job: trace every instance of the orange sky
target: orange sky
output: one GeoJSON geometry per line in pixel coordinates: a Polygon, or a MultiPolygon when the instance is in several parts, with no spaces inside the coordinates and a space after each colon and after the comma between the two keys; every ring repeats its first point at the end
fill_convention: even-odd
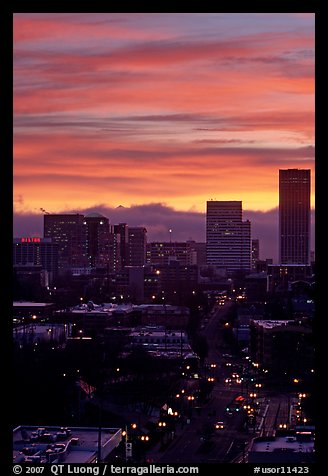
{"type": "Polygon", "coordinates": [[[243,200],[243,209],[267,211],[278,206],[278,168],[309,168],[312,172],[312,208],[314,200],[314,14],[279,13],[190,13],[20,14],[14,14],[14,206],[16,212],[36,212],[41,207],[51,212],[76,210],[101,205],[110,207],[162,203],[179,210],[205,211],[205,200],[243,200]]]}

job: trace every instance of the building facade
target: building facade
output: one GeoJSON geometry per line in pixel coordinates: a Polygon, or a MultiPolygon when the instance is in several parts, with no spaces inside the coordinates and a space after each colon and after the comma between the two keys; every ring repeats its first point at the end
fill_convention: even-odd
{"type": "Polygon", "coordinates": [[[206,217],[206,253],[207,265],[225,268],[228,274],[241,270],[248,271],[251,269],[251,225],[249,221],[242,221],[242,201],[216,201],[212,200],[207,202],[206,217]]]}
{"type": "Polygon", "coordinates": [[[196,252],[192,242],[152,242],[147,244],[147,264],[156,265],[169,265],[172,261],[176,261],[185,266],[187,265],[196,264],[195,254],[196,252]]]}
{"type": "Polygon", "coordinates": [[[13,238],[13,266],[20,266],[28,265],[39,266],[56,276],[58,269],[58,245],[51,240],[51,238],[29,237],[13,238]]]}
{"type": "Polygon", "coordinates": [[[277,265],[269,264],[267,267],[267,291],[271,293],[275,293],[280,292],[284,293],[290,290],[293,283],[297,281],[303,281],[308,282],[311,277],[311,265],[293,264],[277,265]]]}
{"type": "Polygon", "coordinates": [[[287,169],[285,170],[279,170],[279,235],[280,241],[279,252],[280,264],[310,264],[310,170],[304,169],[287,169]]]}
{"type": "Polygon", "coordinates": [[[86,229],[85,237],[86,239],[86,248],[88,260],[88,264],[90,268],[108,268],[110,261],[110,227],[108,218],[98,213],[90,213],[84,217],[83,223],[86,229]]]}
{"type": "Polygon", "coordinates": [[[129,266],[143,266],[146,262],[147,233],[146,228],[142,227],[129,227],[128,232],[128,262],[129,266]]]}
{"type": "Polygon", "coordinates": [[[75,267],[88,267],[88,262],[86,244],[86,234],[87,230],[84,224],[84,216],[81,214],[44,214],[44,238],[51,238],[54,243],[58,244],[58,263],[59,273],[75,267]]]}
{"type": "Polygon", "coordinates": [[[272,377],[281,379],[297,375],[308,374],[314,366],[314,336],[312,327],[308,325],[292,320],[260,320],[255,319],[250,321],[250,352],[251,360],[259,363],[260,367],[268,369],[272,377]]]}
{"type": "Polygon", "coordinates": [[[252,270],[256,270],[257,264],[257,263],[259,260],[259,239],[252,239],[251,245],[252,247],[252,252],[251,250],[252,256],[251,254],[252,262],[252,270]]]}
{"type": "Polygon", "coordinates": [[[114,233],[115,235],[119,235],[119,239],[117,241],[119,244],[120,267],[121,268],[122,268],[128,265],[129,254],[128,245],[129,234],[128,233],[129,228],[127,224],[125,223],[114,224],[114,233]]]}
{"type": "Polygon", "coordinates": [[[56,278],[58,271],[58,244],[52,242],[51,238],[29,237],[13,238],[13,265],[18,274],[22,274],[29,269],[30,274],[32,269],[33,271],[39,270],[39,272],[46,271],[48,274],[50,283],[56,278]]]}

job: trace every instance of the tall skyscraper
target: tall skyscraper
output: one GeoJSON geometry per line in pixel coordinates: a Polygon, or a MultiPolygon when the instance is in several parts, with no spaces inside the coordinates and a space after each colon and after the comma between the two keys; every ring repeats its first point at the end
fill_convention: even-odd
{"type": "Polygon", "coordinates": [[[142,227],[129,227],[128,232],[128,245],[129,253],[128,262],[130,266],[141,266],[145,265],[146,261],[147,234],[146,228],[142,227]]]}
{"type": "Polygon", "coordinates": [[[120,253],[121,267],[123,268],[128,265],[129,261],[128,260],[129,256],[128,243],[128,232],[129,226],[125,223],[114,224],[114,234],[120,235],[120,253]]]}
{"type": "Polygon", "coordinates": [[[85,216],[83,223],[86,228],[86,247],[89,264],[89,267],[94,268],[106,268],[109,266],[110,256],[110,228],[108,219],[99,213],[95,212],[85,216]]]}
{"type": "Polygon", "coordinates": [[[210,265],[226,269],[227,273],[241,270],[248,271],[251,269],[251,225],[249,221],[242,221],[242,201],[217,201],[211,200],[207,201],[206,222],[206,255],[207,265],[210,265]]]}
{"type": "Polygon", "coordinates": [[[304,169],[287,169],[285,170],[279,170],[279,235],[280,239],[279,254],[280,264],[310,264],[310,170],[304,169]]]}
{"type": "Polygon", "coordinates": [[[44,214],[44,238],[52,238],[52,242],[58,244],[58,266],[60,272],[74,267],[81,267],[88,266],[87,252],[86,247],[86,228],[83,223],[84,219],[84,216],[80,214],[44,214]]]}

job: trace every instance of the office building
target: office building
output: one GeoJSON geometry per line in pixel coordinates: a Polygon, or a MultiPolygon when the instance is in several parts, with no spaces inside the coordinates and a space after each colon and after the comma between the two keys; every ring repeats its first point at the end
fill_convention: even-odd
{"type": "Polygon", "coordinates": [[[267,291],[271,293],[284,293],[291,290],[292,284],[298,281],[310,282],[311,277],[311,266],[303,264],[291,264],[279,265],[269,264],[267,267],[267,291]]]}
{"type": "Polygon", "coordinates": [[[88,260],[88,264],[90,268],[104,268],[109,269],[110,255],[110,227],[108,218],[98,213],[90,213],[84,217],[83,223],[86,229],[85,237],[86,239],[86,249],[88,260]]]}
{"type": "Polygon", "coordinates": [[[268,369],[272,378],[289,381],[291,376],[309,374],[310,370],[314,368],[314,337],[312,327],[304,323],[292,320],[269,320],[255,319],[250,321],[250,356],[252,361],[258,362],[261,367],[268,369]]]}
{"type": "Polygon", "coordinates": [[[192,242],[152,242],[147,245],[147,263],[153,265],[168,265],[173,261],[177,261],[183,266],[187,265],[196,264],[196,252],[192,242]]]}
{"type": "Polygon", "coordinates": [[[128,262],[129,266],[141,266],[145,265],[146,261],[147,234],[146,228],[142,227],[129,227],[128,232],[128,252],[129,250],[128,258],[128,262]]]}
{"type": "Polygon", "coordinates": [[[51,283],[56,276],[58,271],[58,244],[54,243],[51,238],[29,237],[13,238],[13,265],[18,273],[22,273],[28,268],[33,270],[47,271],[51,283]]]}
{"type": "Polygon", "coordinates": [[[116,228],[112,225],[110,225],[110,243],[109,247],[110,263],[109,267],[110,271],[114,272],[118,272],[120,271],[122,267],[121,252],[121,236],[119,233],[115,233],[114,229],[116,228]]]}
{"type": "Polygon", "coordinates": [[[204,242],[196,242],[192,240],[188,240],[187,243],[190,245],[191,249],[191,260],[190,264],[196,264],[200,267],[201,266],[206,266],[206,243],[204,242]]]}
{"type": "Polygon", "coordinates": [[[117,243],[119,243],[120,269],[128,265],[129,254],[128,245],[128,232],[129,226],[125,223],[114,224],[114,233],[115,235],[119,235],[119,240],[117,240],[117,243]]]}
{"type": "Polygon", "coordinates": [[[242,270],[248,272],[251,268],[251,225],[249,221],[242,221],[242,201],[217,201],[211,200],[207,201],[206,220],[206,253],[207,265],[225,269],[227,274],[242,270]]]}
{"type": "Polygon", "coordinates": [[[252,239],[251,244],[252,247],[251,251],[252,269],[252,270],[256,270],[257,268],[257,263],[259,260],[259,239],[252,239]]]}
{"type": "Polygon", "coordinates": [[[64,272],[74,267],[88,267],[88,262],[86,244],[87,243],[86,236],[87,229],[84,224],[84,216],[81,214],[44,214],[44,238],[51,238],[54,243],[58,244],[58,264],[59,272],[64,272]]]}
{"type": "Polygon", "coordinates": [[[306,265],[310,264],[310,170],[296,169],[287,169],[285,170],[279,170],[279,235],[280,239],[279,254],[280,264],[299,264],[306,265]]]}

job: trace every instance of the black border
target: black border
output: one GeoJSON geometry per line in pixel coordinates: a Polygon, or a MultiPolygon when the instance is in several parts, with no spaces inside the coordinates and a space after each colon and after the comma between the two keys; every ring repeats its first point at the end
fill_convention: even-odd
{"type": "MultiPolygon", "coordinates": [[[[11,255],[13,220],[13,206],[10,201],[13,196],[13,35],[13,16],[15,12],[24,13],[50,12],[63,13],[75,12],[93,13],[105,11],[102,2],[92,2],[93,12],[83,8],[76,9],[76,5],[71,6],[66,2],[57,1],[40,5],[36,2],[15,2],[2,8],[0,15],[0,26],[2,57],[2,71],[0,76],[1,86],[0,90],[3,120],[1,148],[2,166],[1,202],[2,206],[1,222],[2,234],[2,265],[4,264],[2,276],[2,303],[5,302],[0,319],[1,325],[1,350],[0,359],[4,371],[1,377],[2,396],[1,401],[2,410],[0,435],[1,441],[0,468],[8,466],[8,474],[12,474],[12,427],[10,418],[14,410],[11,405],[11,382],[15,377],[11,368],[12,336],[11,318],[12,312],[12,288],[7,284],[12,275],[12,264],[11,255]]],[[[321,58],[322,51],[327,52],[323,42],[327,39],[322,36],[325,26],[322,2],[300,2],[275,2],[269,12],[286,12],[315,13],[316,66],[315,79],[316,94],[315,99],[316,123],[315,127],[316,157],[315,161],[316,179],[316,238],[315,242],[316,260],[316,322],[315,326],[317,363],[316,374],[316,387],[318,413],[317,430],[318,441],[316,463],[310,466],[310,474],[321,474],[320,470],[316,470],[325,460],[322,454],[321,445],[325,437],[325,427],[320,414],[327,412],[323,396],[325,392],[323,384],[326,379],[323,362],[327,361],[326,356],[322,351],[322,346],[320,328],[326,317],[320,308],[324,294],[323,285],[323,263],[326,252],[319,246],[325,235],[325,229],[321,235],[318,216],[325,217],[324,201],[320,198],[322,189],[320,182],[325,176],[324,165],[327,159],[322,152],[322,123],[320,117],[322,113],[323,99],[322,94],[326,85],[326,78],[323,71],[326,61],[321,58]]],[[[138,5],[138,12],[164,12],[175,12],[184,11],[184,7],[177,11],[177,4],[171,7],[167,1],[161,5],[148,2],[138,5]]],[[[211,465],[207,464],[199,464],[199,474],[207,474],[215,469],[229,470],[230,464],[211,465]]],[[[136,12],[135,8],[128,5],[109,4],[110,12],[136,12]]],[[[242,475],[254,474],[254,465],[246,464],[232,467],[234,472],[240,471],[242,475]]],[[[263,11],[264,2],[251,2],[246,4],[249,9],[246,13],[263,11]]],[[[225,5],[217,5],[222,13],[235,13],[229,8],[224,10],[225,5]]],[[[205,12],[212,12],[214,7],[201,4],[205,12]]],[[[283,466],[271,464],[272,465],[258,465],[262,468],[283,466]]],[[[239,8],[236,13],[243,13],[245,9],[239,8]]],[[[22,395],[22,405],[24,401],[24,395],[22,395]]]]}

